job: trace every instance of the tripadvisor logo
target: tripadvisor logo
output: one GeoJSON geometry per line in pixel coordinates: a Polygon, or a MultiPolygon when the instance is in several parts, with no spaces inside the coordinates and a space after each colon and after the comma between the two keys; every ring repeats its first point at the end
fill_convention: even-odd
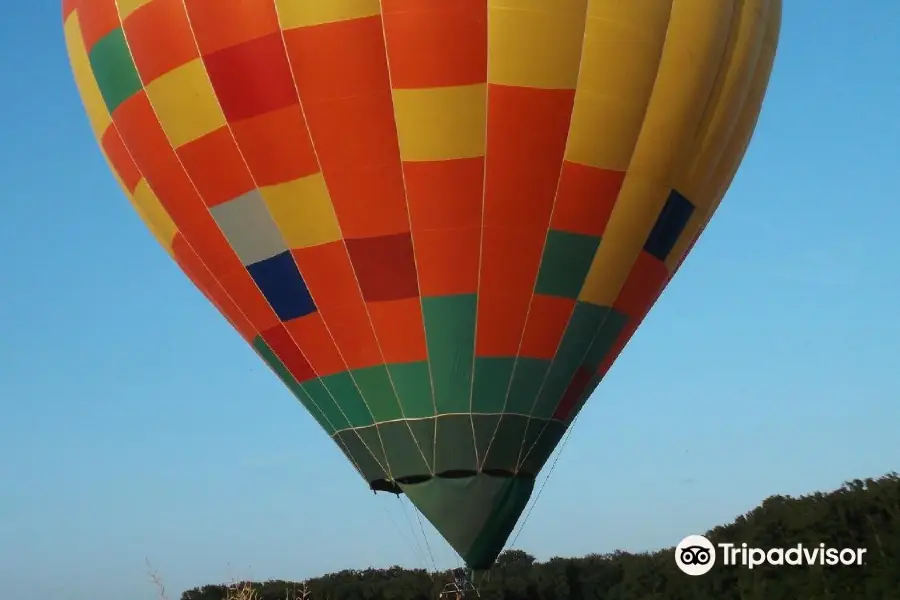
{"type": "Polygon", "coordinates": [[[694,577],[708,573],[720,558],[722,565],[744,567],[751,569],[761,565],[782,566],[804,566],[819,565],[823,566],[852,565],[863,565],[866,548],[831,548],[822,543],[817,546],[807,547],[802,544],[784,548],[773,548],[765,549],[752,547],[747,544],[719,543],[715,545],[704,536],[690,535],[679,542],[675,549],[675,565],[683,572],[694,577]]]}

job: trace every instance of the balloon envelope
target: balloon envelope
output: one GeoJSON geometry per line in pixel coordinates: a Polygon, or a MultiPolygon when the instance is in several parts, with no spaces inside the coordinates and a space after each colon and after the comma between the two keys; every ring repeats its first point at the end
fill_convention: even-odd
{"type": "Polygon", "coordinates": [[[732,180],[754,129],[773,62],[781,18],[781,0],[63,0],[63,17],[72,68],[94,132],[124,191],[161,245],[322,426],[373,489],[405,493],[472,568],[487,568],[499,553],[532,493],[536,475],[699,236],[732,180]]]}

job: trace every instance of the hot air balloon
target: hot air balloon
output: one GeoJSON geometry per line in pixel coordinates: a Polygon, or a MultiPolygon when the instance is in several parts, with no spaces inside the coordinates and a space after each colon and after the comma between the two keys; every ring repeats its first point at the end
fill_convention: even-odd
{"type": "Polygon", "coordinates": [[[533,492],[536,475],[686,256],[729,187],[755,128],[773,63],[781,20],[781,0],[63,0],[64,32],[77,85],[102,152],[134,207],[163,248],[320,424],[373,490],[404,494],[473,569],[488,569],[502,549],[533,492]]]}

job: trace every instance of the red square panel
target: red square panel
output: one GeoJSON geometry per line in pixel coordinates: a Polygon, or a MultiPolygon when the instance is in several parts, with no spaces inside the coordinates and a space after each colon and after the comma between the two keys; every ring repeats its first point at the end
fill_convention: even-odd
{"type": "Polygon", "coordinates": [[[261,336],[286,368],[297,381],[301,383],[315,377],[313,370],[306,358],[294,341],[282,323],[262,333],[261,336]]]}
{"type": "Polygon", "coordinates": [[[208,73],[227,119],[233,121],[254,117],[272,110],[276,110],[298,102],[295,86],[283,45],[280,31],[272,34],[206,55],[204,59],[208,73]]]}
{"type": "Polygon", "coordinates": [[[347,247],[364,299],[369,302],[376,301],[396,300],[418,296],[418,281],[412,243],[409,233],[395,235],[346,240],[347,247]]]}

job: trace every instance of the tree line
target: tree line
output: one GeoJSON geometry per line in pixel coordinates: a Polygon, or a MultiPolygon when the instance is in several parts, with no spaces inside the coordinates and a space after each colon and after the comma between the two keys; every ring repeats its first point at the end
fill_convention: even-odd
{"type": "MultiPolygon", "coordinates": [[[[506,550],[489,573],[477,582],[482,600],[900,600],[900,475],[894,472],[880,478],[850,481],[831,493],[818,492],[799,497],[773,496],[731,523],[714,528],[705,535],[713,542],[745,542],[753,548],[791,547],[801,543],[805,547],[867,548],[862,566],[759,566],[752,569],[717,564],[708,574],[692,578],[680,572],[674,561],[674,548],[644,553],[616,552],[569,558],[555,557],[543,563],[521,550],[506,550]]],[[[450,572],[432,574],[423,570],[394,567],[384,569],[345,570],[300,582],[272,581],[227,585],[208,585],[183,592],[181,600],[235,600],[238,588],[256,600],[436,600],[443,586],[454,579],[450,572]]]]}

